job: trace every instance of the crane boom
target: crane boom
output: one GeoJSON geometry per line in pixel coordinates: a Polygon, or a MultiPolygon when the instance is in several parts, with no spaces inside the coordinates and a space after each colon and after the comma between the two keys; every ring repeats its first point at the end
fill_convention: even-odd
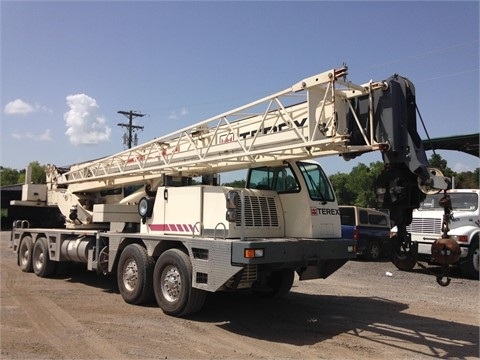
{"type": "MultiPolygon", "coordinates": [[[[374,91],[388,86],[383,82],[358,85],[346,81],[347,67],[327,71],[305,79],[284,90],[237,108],[108,157],[72,166],[67,172],[60,174],[55,167],[50,170],[58,185],[68,185],[72,192],[135,183],[158,178],[159,174],[193,176],[243,169],[256,165],[281,163],[284,159],[305,159],[337,154],[351,154],[388,148],[388,140],[380,143],[375,140],[372,131],[366,130],[352,107],[352,99],[360,97],[373,97],[374,91]],[[361,135],[362,141],[354,145],[349,143],[351,131],[361,135]],[[347,124],[348,114],[353,114],[354,122],[347,124]]],[[[368,119],[367,129],[373,129],[375,119],[372,112],[368,119]]]]}

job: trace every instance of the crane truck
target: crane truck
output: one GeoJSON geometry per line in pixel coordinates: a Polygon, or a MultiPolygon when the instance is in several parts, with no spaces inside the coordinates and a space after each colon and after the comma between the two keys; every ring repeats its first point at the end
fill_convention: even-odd
{"type": "Polygon", "coordinates": [[[386,80],[358,85],[347,80],[347,67],[343,66],[306,78],[279,92],[116,154],[63,168],[48,164],[46,185],[24,184],[22,199],[12,204],[58,208],[65,224],[54,227],[30,227],[28,221],[15,221],[11,241],[22,272],[32,272],[41,277],[50,277],[58,264],[65,262],[85,263],[88,270],[103,274],[116,274],[120,294],[127,303],[139,304],[155,300],[165,314],[185,317],[201,310],[208,292],[249,289],[258,296],[273,298],[284,295],[291,289],[296,272],[300,280],[327,278],[356,255],[354,240],[342,238],[338,204],[332,185],[316,158],[329,155],[339,155],[347,160],[366,152],[381,151],[386,167],[377,181],[375,192],[399,230],[393,241],[396,266],[408,266],[415,258],[415,247],[406,231],[412,212],[432,189],[447,189],[448,183],[440,173],[430,169],[416,127],[415,89],[413,83],[396,74],[386,80]],[[221,186],[217,173],[242,169],[248,170],[245,188],[221,186]]]}

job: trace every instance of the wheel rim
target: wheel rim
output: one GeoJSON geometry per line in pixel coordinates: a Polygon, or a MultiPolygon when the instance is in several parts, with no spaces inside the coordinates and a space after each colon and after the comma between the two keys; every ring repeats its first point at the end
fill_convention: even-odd
{"type": "Polygon", "coordinates": [[[27,246],[23,243],[22,245],[20,254],[21,254],[20,258],[21,262],[22,265],[26,265],[28,262],[29,257],[30,253],[28,246],[27,246]]]}
{"type": "Polygon", "coordinates": [[[178,270],[175,266],[167,266],[162,272],[161,280],[162,282],[161,287],[163,296],[166,300],[170,302],[174,302],[178,300],[180,296],[182,289],[182,283],[180,274],[178,270]]]}
{"type": "Polygon", "coordinates": [[[377,245],[373,245],[371,249],[371,256],[373,259],[377,259],[378,258],[380,254],[380,250],[378,246],[377,245]]]}
{"type": "Polygon", "coordinates": [[[136,287],[138,282],[138,268],[136,263],[134,260],[130,260],[125,267],[124,272],[123,280],[125,288],[129,291],[133,291],[136,287]]]}
{"type": "Polygon", "coordinates": [[[44,261],[44,253],[40,248],[38,251],[34,253],[34,262],[35,266],[37,269],[41,269],[43,267],[44,261]]]}

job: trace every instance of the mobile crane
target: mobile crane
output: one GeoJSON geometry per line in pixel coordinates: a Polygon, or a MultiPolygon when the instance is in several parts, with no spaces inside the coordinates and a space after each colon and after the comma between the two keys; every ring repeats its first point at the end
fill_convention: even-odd
{"type": "Polygon", "coordinates": [[[395,75],[387,80],[356,85],[346,79],[347,69],[345,65],[304,79],[287,89],[108,157],[62,168],[51,165],[47,166],[47,185],[24,184],[22,200],[13,204],[57,207],[65,220],[64,226],[57,228],[32,228],[20,220],[12,231],[12,243],[21,270],[45,277],[52,276],[57,264],[63,262],[86,263],[87,269],[103,274],[116,273],[120,293],[127,303],[138,304],[155,299],[165,314],[185,316],[201,310],[207,292],[248,289],[261,296],[274,297],[286,294],[292,286],[295,273],[303,280],[328,277],[356,255],[354,240],[342,239],[338,206],[332,186],[319,164],[311,159],[336,154],[348,159],[370,151],[381,151],[385,166],[375,188],[378,199],[386,206],[399,230],[393,242],[396,266],[408,266],[415,258],[415,250],[405,229],[411,220],[411,214],[431,189],[447,189],[448,183],[440,173],[430,169],[416,127],[415,88],[408,79],[395,75]],[[242,189],[220,186],[217,173],[248,168],[246,187],[242,189]],[[202,177],[201,184],[193,180],[202,177]]]}

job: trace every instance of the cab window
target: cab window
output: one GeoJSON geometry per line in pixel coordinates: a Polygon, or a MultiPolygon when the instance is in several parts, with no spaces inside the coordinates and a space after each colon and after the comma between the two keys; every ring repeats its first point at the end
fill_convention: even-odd
{"type": "Polygon", "coordinates": [[[327,176],[319,165],[315,163],[303,162],[296,162],[303,176],[309,192],[311,200],[326,202],[335,200],[334,193],[327,176]]]}

